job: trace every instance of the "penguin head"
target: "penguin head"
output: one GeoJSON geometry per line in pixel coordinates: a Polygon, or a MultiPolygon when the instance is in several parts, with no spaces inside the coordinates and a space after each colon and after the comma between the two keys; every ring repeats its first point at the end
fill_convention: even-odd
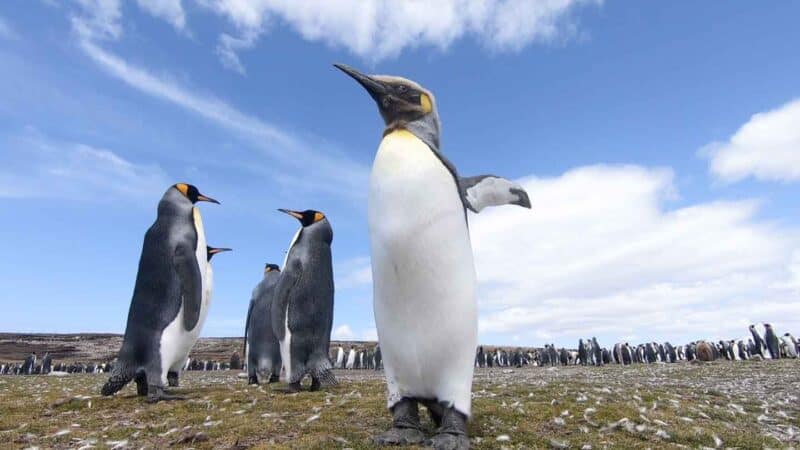
{"type": "Polygon", "coordinates": [[[381,75],[366,75],[344,64],[334,64],[334,66],[353,78],[366,89],[369,94],[376,102],[381,114],[387,125],[399,120],[412,121],[430,114],[436,114],[435,101],[432,93],[413,81],[401,77],[381,75]]]}
{"type": "Polygon", "coordinates": [[[762,324],[764,325],[765,329],[770,329],[772,328],[771,324],[767,323],[762,324]]]}
{"type": "Polygon", "coordinates": [[[216,254],[221,252],[232,251],[232,249],[230,248],[218,248],[207,246],[207,261],[210,261],[212,257],[216,254]]]}
{"type": "Polygon", "coordinates": [[[214,199],[204,195],[200,193],[198,189],[194,185],[183,183],[177,183],[172,187],[177,190],[187,199],[193,204],[199,201],[204,201],[219,204],[220,202],[214,199]]]}
{"type": "Polygon", "coordinates": [[[303,227],[308,227],[323,221],[327,221],[326,216],[321,212],[313,210],[297,211],[285,209],[278,209],[278,211],[282,212],[298,219],[303,227]]]}
{"type": "Polygon", "coordinates": [[[266,263],[264,271],[266,275],[266,273],[275,272],[280,272],[280,269],[278,265],[270,263],[266,263]]]}
{"type": "Polygon", "coordinates": [[[755,327],[755,325],[751,324],[749,327],[750,330],[753,330],[755,327]]]}
{"type": "Polygon", "coordinates": [[[366,90],[376,103],[387,128],[409,128],[422,134],[430,135],[432,142],[428,143],[438,147],[439,120],[434,96],[431,92],[413,81],[402,77],[381,75],[366,75],[344,64],[334,64],[334,66],[353,78],[366,90]],[[410,124],[418,124],[417,130],[410,124]]]}

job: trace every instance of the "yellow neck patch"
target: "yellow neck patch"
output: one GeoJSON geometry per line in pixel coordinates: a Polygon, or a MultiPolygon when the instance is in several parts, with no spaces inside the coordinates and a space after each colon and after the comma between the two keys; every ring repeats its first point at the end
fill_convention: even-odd
{"type": "Polygon", "coordinates": [[[432,102],[430,98],[427,94],[423,93],[420,96],[420,104],[424,113],[427,114],[431,112],[432,110],[432,102]]]}

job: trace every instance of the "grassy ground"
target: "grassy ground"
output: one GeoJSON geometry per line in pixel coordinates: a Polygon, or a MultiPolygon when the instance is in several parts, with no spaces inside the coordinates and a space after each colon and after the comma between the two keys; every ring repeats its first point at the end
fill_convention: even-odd
{"type": "MultiPolygon", "coordinates": [[[[788,448],[800,442],[800,383],[797,378],[800,361],[777,361],[637,366],[631,367],[490,369],[475,372],[473,416],[469,429],[474,448],[729,448],[788,448]]],[[[97,394],[106,377],[102,375],[0,377],[0,446],[4,448],[126,447],[263,448],[371,448],[370,436],[387,428],[391,420],[385,408],[385,386],[381,372],[337,372],[341,385],[325,392],[284,394],[276,386],[249,387],[235,372],[190,372],[184,375],[178,391],[188,400],[148,405],[136,396],[132,385],[113,398],[103,398],[97,394]]]]}

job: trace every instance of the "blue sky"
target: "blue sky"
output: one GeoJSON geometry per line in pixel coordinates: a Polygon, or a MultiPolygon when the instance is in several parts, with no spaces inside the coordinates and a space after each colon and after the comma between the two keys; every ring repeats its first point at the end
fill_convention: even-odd
{"type": "Polygon", "coordinates": [[[499,208],[470,218],[480,286],[481,342],[519,345],[566,344],[593,334],[605,342],[740,337],[750,322],[771,321],[779,331],[800,332],[800,217],[796,205],[800,175],[800,58],[796,57],[799,5],[785,4],[762,8],[751,2],[635,5],[616,1],[509,2],[441,1],[436,7],[412,2],[285,2],[206,0],[85,0],[65,2],[11,0],[0,4],[0,233],[6,251],[0,263],[0,331],[123,332],[143,235],[154,219],[156,203],[169,184],[186,180],[223,204],[201,206],[210,245],[234,247],[235,252],[216,257],[214,301],[204,335],[240,335],[250,293],[267,261],[280,263],[298,223],[274,210],[280,207],[323,210],[333,225],[336,281],[335,338],[374,338],[366,215],[366,180],[383,125],[374,105],[362,89],[330,65],[341,61],[370,72],[407,76],[434,91],[443,123],[442,148],[464,176],[489,172],[520,180],[532,194],[533,210],[499,208]]]}

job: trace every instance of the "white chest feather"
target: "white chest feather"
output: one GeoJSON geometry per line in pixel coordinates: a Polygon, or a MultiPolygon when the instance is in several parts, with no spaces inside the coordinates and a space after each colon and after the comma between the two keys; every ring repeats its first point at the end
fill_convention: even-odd
{"type": "Polygon", "coordinates": [[[213,273],[207,258],[207,247],[201,215],[197,208],[193,208],[193,218],[197,236],[196,259],[200,272],[202,285],[201,294],[201,308],[198,322],[192,330],[186,331],[183,324],[184,309],[183,302],[176,317],[162,332],[160,347],[162,374],[162,382],[166,382],[167,371],[178,371],[184,366],[190,352],[199,336],[208,313],[213,285],[213,273]]]}
{"type": "Polygon", "coordinates": [[[452,403],[463,413],[469,414],[474,353],[477,342],[477,313],[474,264],[463,207],[452,175],[427,145],[407,131],[397,131],[384,137],[376,156],[371,175],[369,197],[369,220],[372,260],[375,316],[387,378],[390,407],[404,396],[433,398],[452,403]]]}

